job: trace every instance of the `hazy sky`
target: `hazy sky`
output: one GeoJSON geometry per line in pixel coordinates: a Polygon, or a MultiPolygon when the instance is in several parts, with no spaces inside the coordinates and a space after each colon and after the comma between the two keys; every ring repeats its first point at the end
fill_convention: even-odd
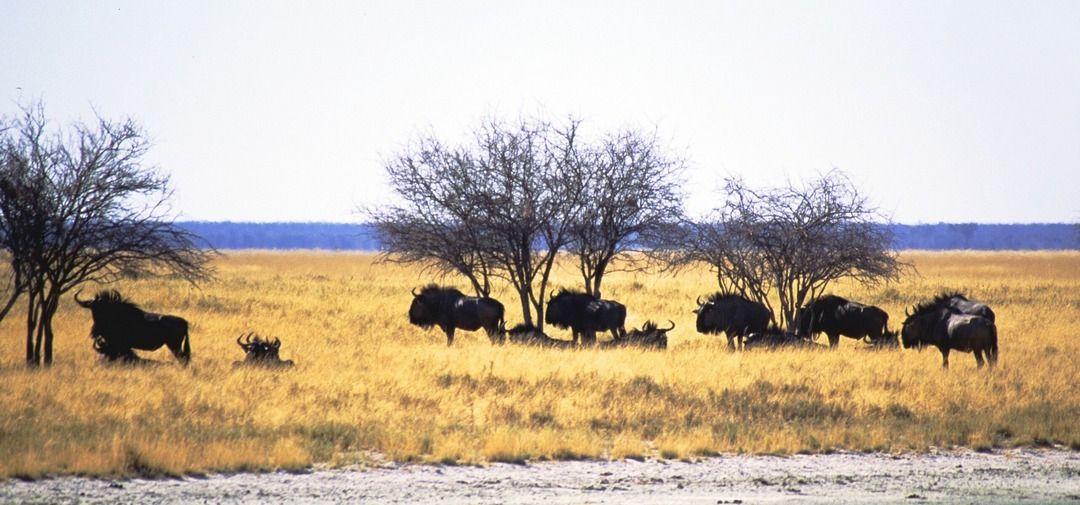
{"type": "Polygon", "coordinates": [[[626,126],[657,129],[674,152],[689,158],[690,209],[701,212],[723,198],[716,192],[723,176],[740,175],[753,184],[772,185],[809,178],[835,167],[845,171],[879,206],[899,222],[1072,222],[1080,219],[1080,2],[899,1],[805,2],[579,2],[267,2],[213,1],[57,2],[0,0],[0,113],[14,113],[17,103],[43,98],[49,116],[62,124],[76,118],[134,116],[156,140],[149,160],[172,174],[181,219],[252,221],[356,221],[355,207],[387,199],[382,163],[418,132],[430,131],[449,139],[460,138],[486,116],[578,116],[595,133],[626,126]]]}

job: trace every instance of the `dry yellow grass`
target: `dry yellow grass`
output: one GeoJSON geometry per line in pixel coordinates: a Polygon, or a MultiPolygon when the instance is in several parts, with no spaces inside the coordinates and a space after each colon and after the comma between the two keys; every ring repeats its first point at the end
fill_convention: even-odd
{"type": "MultiPolygon", "coordinates": [[[[669,351],[605,350],[562,351],[491,346],[482,333],[460,332],[454,348],[446,348],[442,333],[409,326],[405,315],[412,288],[430,280],[415,269],[377,263],[364,254],[229,252],[218,262],[219,280],[197,289],[170,280],[134,281],[115,286],[146,309],[180,315],[192,322],[193,365],[180,369],[165,348],[149,355],[163,365],[136,369],[101,365],[89,342],[90,314],[67,299],[57,318],[56,365],[49,370],[29,371],[22,365],[21,313],[14,313],[0,325],[0,477],[58,474],[173,474],[302,467],[318,462],[340,465],[368,462],[376,454],[402,461],[471,463],[570,458],[689,458],[721,452],[920,451],[932,447],[993,447],[1057,443],[1080,450],[1080,253],[905,253],[918,269],[899,284],[873,289],[841,283],[831,291],[886,308],[897,328],[907,306],[945,289],[960,289],[993,306],[998,316],[1002,363],[991,373],[977,370],[970,354],[957,353],[943,372],[937,351],[870,352],[846,337],[837,352],[793,351],[728,353],[721,338],[694,333],[694,297],[714,289],[713,277],[702,270],[670,276],[617,274],[608,279],[605,296],[625,301],[634,327],[647,319],[676,321],[669,351]],[[297,368],[281,371],[233,369],[232,361],[243,358],[234,338],[246,330],[283,339],[282,358],[297,360],[297,368]]],[[[513,297],[505,291],[494,293],[508,307],[508,324],[521,320],[513,297]]],[[[557,273],[556,285],[577,284],[569,270],[557,273]]]]}

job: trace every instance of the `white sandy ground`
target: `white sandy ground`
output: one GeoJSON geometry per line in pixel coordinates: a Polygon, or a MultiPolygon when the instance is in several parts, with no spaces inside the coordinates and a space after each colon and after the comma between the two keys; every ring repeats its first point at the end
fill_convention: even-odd
{"type": "Polygon", "coordinates": [[[966,451],[904,456],[849,454],[783,456],[722,456],[694,462],[647,461],[583,462],[548,462],[525,465],[495,464],[485,467],[453,466],[390,465],[376,469],[315,470],[303,473],[212,475],[207,478],[106,480],[65,477],[32,482],[14,481],[0,482],[0,503],[155,503],[427,503],[460,504],[516,503],[527,504],[640,504],[869,503],[1080,504],[1080,451],[1021,449],[985,454],[966,451]]]}

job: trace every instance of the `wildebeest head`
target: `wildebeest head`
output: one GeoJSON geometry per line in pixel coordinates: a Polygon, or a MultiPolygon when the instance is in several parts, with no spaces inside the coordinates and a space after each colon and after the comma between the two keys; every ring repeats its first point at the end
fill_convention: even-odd
{"type": "Polygon", "coordinates": [[[450,299],[455,300],[465,296],[455,288],[442,288],[434,284],[428,284],[418,294],[415,289],[411,292],[414,297],[409,310],[409,320],[411,324],[419,326],[425,329],[429,329],[438,324],[446,317],[451,307],[450,299]]]}
{"type": "Polygon", "coordinates": [[[77,304],[89,310],[95,323],[114,321],[134,317],[142,317],[143,312],[137,305],[122,297],[117,290],[106,290],[98,292],[92,299],[83,300],[78,297],[81,290],[75,293],[74,298],[77,304]]]}
{"type": "Polygon", "coordinates": [[[279,352],[281,345],[281,340],[275,337],[273,340],[263,338],[253,333],[238,336],[237,343],[245,353],[245,360],[242,362],[237,362],[233,365],[241,363],[268,366],[291,366],[294,364],[292,360],[280,360],[279,352]]]}
{"type": "Polygon", "coordinates": [[[648,348],[663,349],[667,349],[668,340],[667,333],[675,328],[675,323],[669,319],[670,327],[666,328],[659,328],[657,324],[651,321],[646,321],[640,330],[636,329],[632,330],[624,337],[618,340],[626,343],[623,344],[648,348]]]}
{"type": "Polygon", "coordinates": [[[906,318],[902,324],[900,335],[901,343],[905,349],[915,348],[920,349],[931,343],[930,339],[934,338],[934,324],[939,321],[943,313],[947,313],[951,309],[940,307],[934,301],[917,305],[913,309],[905,311],[906,318]]]}
{"type": "Polygon", "coordinates": [[[545,314],[545,323],[560,328],[567,328],[573,325],[572,307],[573,299],[575,294],[561,289],[557,294],[549,298],[545,314]]]}

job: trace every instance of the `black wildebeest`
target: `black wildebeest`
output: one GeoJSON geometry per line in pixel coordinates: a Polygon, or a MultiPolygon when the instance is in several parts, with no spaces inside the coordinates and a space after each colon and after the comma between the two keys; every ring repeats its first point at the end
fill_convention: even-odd
{"type": "Polygon", "coordinates": [[[136,365],[143,365],[157,363],[156,361],[144,359],[140,357],[130,348],[118,348],[111,346],[108,340],[101,336],[93,337],[93,349],[100,354],[105,362],[111,364],[136,365]]]}
{"type": "Polygon", "coordinates": [[[549,299],[545,315],[545,323],[561,328],[571,328],[573,337],[573,343],[577,343],[580,335],[581,345],[594,345],[596,341],[596,332],[609,330],[615,339],[625,337],[626,333],[625,327],[626,307],[615,301],[601,299],[592,295],[564,289],[549,299]]]}
{"type": "Polygon", "coordinates": [[[746,349],[765,349],[794,348],[802,348],[811,349],[824,348],[825,346],[815,343],[807,337],[803,336],[801,337],[789,332],[785,332],[776,327],[771,327],[763,332],[755,332],[750,334],[746,337],[745,346],[746,349]]]}
{"type": "Polygon", "coordinates": [[[81,306],[91,311],[93,322],[91,333],[92,338],[102,337],[110,351],[116,353],[125,349],[156,350],[165,344],[180,363],[186,365],[190,360],[191,355],[187,321],[179,317],[145,312],[114,290],[98,292],[92,300],[80,300],[77,292],[74,296],[76,302],[81,306]]]}
{"type": "Polygon", "coordinates": [[[984,355],[991,368],[996,364],[998,357],[997,331],[995,323],[986,317],[960,313],[948,307],[940,307],[935,300],[914,307],[903,323],[901,337],[904,348],[921,348],[926,345],[933,345],[939,348],[943,358],[943,367],[948,369],[948,358],[950,350],[965,352],[973,352],[978,367],[983,367],[984,355]]]}
{"type": "Polygon", "coordinates": [[[879,345],[895,340],[895,335],[887,331],[888,314],[879,307],[857,303],[835,295],[825,295],[814,300],[808,305],[797,309],[794,323],[796,336],[815,336],[823,332],[828,336],[829,346],[834,348],[838,345],[840,334],[855,339],[867,339],[872,343],[879,345]]]}
{"type": "Polygon", "coordinates": [[[697,315],[697,332],[705,334],[725,334],[728,342],[728,348],[734,350],[736,337],[741,347],[745,337],[751,333],[761,333],[767,330],[772,315],[766,306],[758,302],[751,301],[739,295],[716,293],[703,302],[699,296],[697,302],[698,308],[694,311],[697,315]]]}
{"type": "Polygon", "coordinates": [[[669,328],[658,328],[656,323],[647,320],[643,325],[641,329],[634,329],[628,332],[625,337],[621,337],[601,343],[600,346],[604,348],[627,347],[639,347],[647,349],[666,349],[668,343],[667,332],[673,330],[675,326],[675,322],[668,320],[671,325],[669,328]]]}
{"type": "Polygon", "coordinates": [[[517,325],[505,332],[507,341],[514,344],[553,348],[564,349],[569,349],[574,347],[574,343],[570,341],[551,338],[534,326],[522,323],[517,325]]]}
{"type": "Polygon", "coordinates": [[[933,299],[932,303],[940,307],[950,307],[955,311],[964,314],[975,315],[983,317],[996,324],[995,314],[987,305],[977,302],[969,300],[966,296],[958,292],[940,294],[933,299]]]}
{"type": "Polygon", "coordinates": [[[428,329],[437,325],[446,333],[448,346],[453,344],[455,329],[474,331],[483,327],[492,343],[501,343],[503,336],[500,330],[503,324],[504,306],[494,298],[466,296],[455,288],[443,288],[431,283],[418,293],[414,289],[412,293],[414,297],[408,313],[410,323],[428,329]]]}
{"type": "Polygon", "coordinates": [[[245,353],[245,359],[242,361],[234,361],[232,366],[236,367],[244,365],[260,366],[269,368],[278,367],[292,367],[294,364],[293,360],[282,360],[279,355],[279,351],[281,346],[281,340],[275,337],[273,340],[263,338],[253,333],[237,336],[237,343],[245,353]]]}

